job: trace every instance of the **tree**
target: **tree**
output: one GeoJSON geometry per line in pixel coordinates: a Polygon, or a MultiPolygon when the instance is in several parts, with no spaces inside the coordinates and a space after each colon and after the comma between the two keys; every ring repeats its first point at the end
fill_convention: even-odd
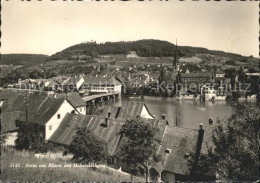
{"type": "Polygon", "coordinates": [[[90,130],[89,130],[85,127],[78,129],[76,134],[73,140],[69,146],[67,151],[73,154],[73,160],[78,163],[93,163],[106,162],[107,158],[107,145],[104,141],[92,134],[90,130]]]}
{"type": "Polygon", "coordinates": [[[214,175],[218,174],[222,181],[255,181],[259,179],[258,169],[259,165],[258,160],[258,146],[259,142],[258,138],[259,126],[258,126],[260,114],[259,111],[251,106],[243,104],[235,104],[235,113],[227,120],[217,120],[218,124],[213,133],[212,136],[214,147],[208,149],[208,154],[202,154],[202,155],[199,161],[199,167],[198,165],[197,175],[201,174],[206,175],[214,175]]]}
{"type": "Polygon", "coordinates": [[[16,121],[16,124],[18,128],[18,133],[16,141],[15,139],[16,148],[19,150],[25,149],[37,152],[41,152],[44,151],[45,147],[44,138],[44,127],[37,124],[25,122],[23,121],[16,121]]]}
{"type": "Polygon", "coordinates": [[[158,138],[157,133],[159,131],[157,127],[152,126],[152,124],[145,121],[142,118],[138,117],[137,118],[126,121],[122,128],[121,132],[127,139],[127,143],[122,147],[121,152],[122,158],[122,162],[128,165],[128,169],[131,174],[136,174],[137,168],[141,168],[145,170],[146,182],[148,182],[149,170],[150,167],[160,160],[160,158],[157,154],[157,148],[160,142],[158,138]]]}

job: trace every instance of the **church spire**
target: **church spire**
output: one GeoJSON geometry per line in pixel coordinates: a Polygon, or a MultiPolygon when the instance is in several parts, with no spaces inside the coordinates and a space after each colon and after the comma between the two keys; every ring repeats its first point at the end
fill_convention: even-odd
{"type": "Polygon", "coordinates": [[[175,58],[174,59],[173,66],[175,70],[179,71],[179,65],[178,52],[177,39],[176,40],[175,53],[175,58]]]}

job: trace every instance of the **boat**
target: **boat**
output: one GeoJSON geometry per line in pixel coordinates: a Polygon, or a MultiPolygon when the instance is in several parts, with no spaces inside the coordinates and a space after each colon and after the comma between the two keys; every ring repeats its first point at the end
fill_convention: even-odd
{"type": "Polygon", "coordinates": [[[206,110],[206,108],[196,108],[196,110],[206,110]]]}

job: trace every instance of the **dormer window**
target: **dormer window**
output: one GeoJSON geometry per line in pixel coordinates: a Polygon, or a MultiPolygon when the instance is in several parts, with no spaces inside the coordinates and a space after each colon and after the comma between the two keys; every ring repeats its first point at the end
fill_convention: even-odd
{"type": "Polygon", "coordinates": [[[165,151],[165,153],[169,154],[170,152],[171,154],[171,149],[169,148],[168,147],[165,151]]]}
{"type": "Polygon", "coordinates": [[[189,159],[190,157],[190,153],[185,153],[184,157],[185,159],[189,159]]]}

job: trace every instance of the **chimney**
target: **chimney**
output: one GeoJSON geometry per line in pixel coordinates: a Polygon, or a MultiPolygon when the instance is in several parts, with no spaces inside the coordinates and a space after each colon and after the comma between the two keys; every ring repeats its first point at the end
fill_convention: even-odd
{"type": "Polygon", "coordinates": [[[204,134],[203,123],[200,123],[199,125],[198,136],[197,145],[195,154],[193,168],[191,172],[191,174],[194,174],[194,171],[195,173],[198,165],[198,162],[200,155],[202,145],[203,141],[204,134]]]}
{"type": "Polygon", "coordinates": [[[111,112],[108,112],[108,118],[112,117],[111,116],[111,112]]]}
{"type": "Polygon", "coordinates": [[[166,115],[164,114],[162,114],[162,120],[166,120],[166,115]]]}
{"type": "Polygon", "coordinates": [[[212,125],[213,124],[213,120],[210,116],[209,121],[209,125],[212,125]]]}
{"type": "Polygon", "coordinates": [[[108,127],[108,118],[105,118],[105,127],[108,127]]]}

